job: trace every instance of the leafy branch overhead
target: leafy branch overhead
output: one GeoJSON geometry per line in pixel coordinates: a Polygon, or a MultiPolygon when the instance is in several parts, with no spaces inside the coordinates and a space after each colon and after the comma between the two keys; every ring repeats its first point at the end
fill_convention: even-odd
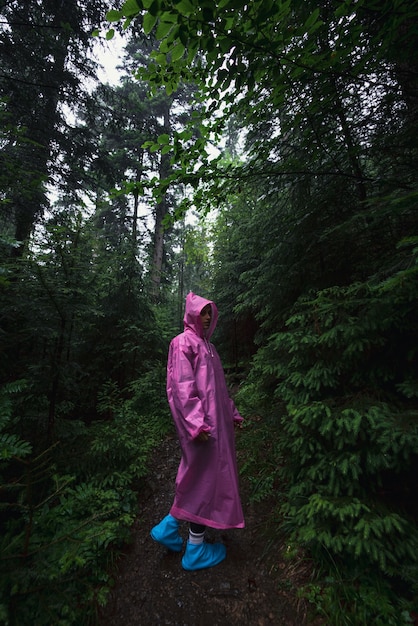
{"type": "Polygon", "coordinates": [[[200,105],[200,139],[194,143],[180,136],[171,144],[162,139],[148,148],[169,154],[179,179],[185,182],[188,175],[196,175],[213,198],[227,197],[230,192],[236,192],[237,179],[252,185],[260,175],[269,178],[271,187],[276,187],[287,181],[294,181],[305,175],[356,179],[358,193],[364,197],[366,186],[377,182],[378,172],[365,168],[369,140],[381,118],[379,103],[386,97],[398,98],[392,79],[398,46],[402,46],[402,59],[414,54],[413,45],[418,13],[413,3],[403,1],[374,3],[365,0],[318,5],[314,2],[261,0],[246,2],[242,0],[179,0],[127,0],[119,10],[113,9],[106,15],[109,22],[122,22],[124,30],[132,25],[159,42],[146,67],[138,68],[137,75],[146,80],[153,89],[164,87],[170,95],[183,83],[190,80],[199,87],[195,98],[200,105]],[[244,138],[245,159],[234,163],[232,177],[225,171],[226,161],[211,154],[207,143],[223,136],[232,117],[244,138]],[[329,159],[330,149],[326,128],[333,123],[346,158],[329,159]],[[372,109],[369,104],[372,100],[377,103],[372,109]]]}

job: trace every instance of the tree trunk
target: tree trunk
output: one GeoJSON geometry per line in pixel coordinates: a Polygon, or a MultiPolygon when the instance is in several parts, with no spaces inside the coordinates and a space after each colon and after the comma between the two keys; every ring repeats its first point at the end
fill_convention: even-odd
{"type": "MultiPolygon", "coordinates": [[[[158,302],[160,298],[160,291],[164,251],[164,217],[168,214],[169,206],[166,192],[163,197],[156,207],[155,214],[154,242],[151,275],[151,293],[154,301],[158,302]]],[[[170,158],[168,154],[162,154],[159,169],[159,181],[164,180],[168,176],[170,169],[170,158]]],[[[163,132],[169,134],[170,132],[170,104],[168,103],[164,110],[164,128],[163,132]]]]}

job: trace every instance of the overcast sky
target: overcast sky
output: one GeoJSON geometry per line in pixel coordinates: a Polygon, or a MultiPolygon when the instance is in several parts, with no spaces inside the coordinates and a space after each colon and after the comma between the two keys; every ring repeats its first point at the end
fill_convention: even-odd
{"type": "Polygon", "coordinates": [[[116,33],[113,39],[109,41],[102,41],[96,45],[95,52],[97,59],[103,68],[98,70],[98,77],[102,82],[109,83],[113,85],[118,83],[120,74],[116,67],[120,63],[120,59],[123,47],[123,38],[116,33]]]}

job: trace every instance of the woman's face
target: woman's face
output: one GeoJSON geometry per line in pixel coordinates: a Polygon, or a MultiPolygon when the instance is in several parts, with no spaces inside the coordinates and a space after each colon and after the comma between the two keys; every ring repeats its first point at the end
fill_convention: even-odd
{"type": "Polygon", "coordinates": [[[204,330],[208,330],[210,326],[211,321],[212,313],[211,305],[209,304],[202,309],[200,313],[200,317],[202,322],[202,325],[204,330]]]}

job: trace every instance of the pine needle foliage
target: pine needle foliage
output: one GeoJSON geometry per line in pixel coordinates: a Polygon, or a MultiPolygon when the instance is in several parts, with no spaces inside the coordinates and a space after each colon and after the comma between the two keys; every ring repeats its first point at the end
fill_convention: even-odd
{"type": "Polygon", "coordinates": [[[81,422],[70,431],[63,432],[63,441],[58,441],[48,449],[35,454],[30,444],[13,433],[13,392],[22,392],[24,382],[13,383],[3,390],[0,397],[0,624],[34,624],[41,626],[95,623],[99,606],[105,606],[112,583],[112,567],[123,548],[131,539],[130,528],[140,509],[139,495],[146,476],[149,460],[157,444],[172,425],[162,406],[157,371],[155,367],[145,379],[132,382],[128,401],[113,393],[103,394],[100,405],[105,416],[112,410],[112,419],[103,419],[88,427],[81,422]]]}
{"type": "MultiPolygon", "coordinates": [[[[399,245],[404,260],[394,271],[346,286],[336,286],[302,296],[295,304],[282,330],[272,335],[267,343],[256,355],[250,379],[238,396],[246,403],[252,397],[253,405],[266,406],[266,396],[274,399],[264,419],[270,423],[275,412],[277,425],[270,434],[278,437],[276,445],[269,448],[270,457],[266,466],[280,468],[282,492],[277,498],[284,521],[283,526],[292,541],[307,548],[317,561],[337,572],[344,571],[345,585],[349,579],[359,586],[361,577],[368,575],[372,585],[401,584],[408,598],[418,590],[418,523],[416,472],[418,465],[418,432],[417,369],[418,330],[416,319],[418,289],[417,238],[410,238],[399,245]]],[[[398,612],[395,621],[376,621],[376,601],[365,623],[395,624],[400,622],[398,612]]],[[[364,607],[371,598],[371,591],[364,600],[356,599],[364,607]]]]}

